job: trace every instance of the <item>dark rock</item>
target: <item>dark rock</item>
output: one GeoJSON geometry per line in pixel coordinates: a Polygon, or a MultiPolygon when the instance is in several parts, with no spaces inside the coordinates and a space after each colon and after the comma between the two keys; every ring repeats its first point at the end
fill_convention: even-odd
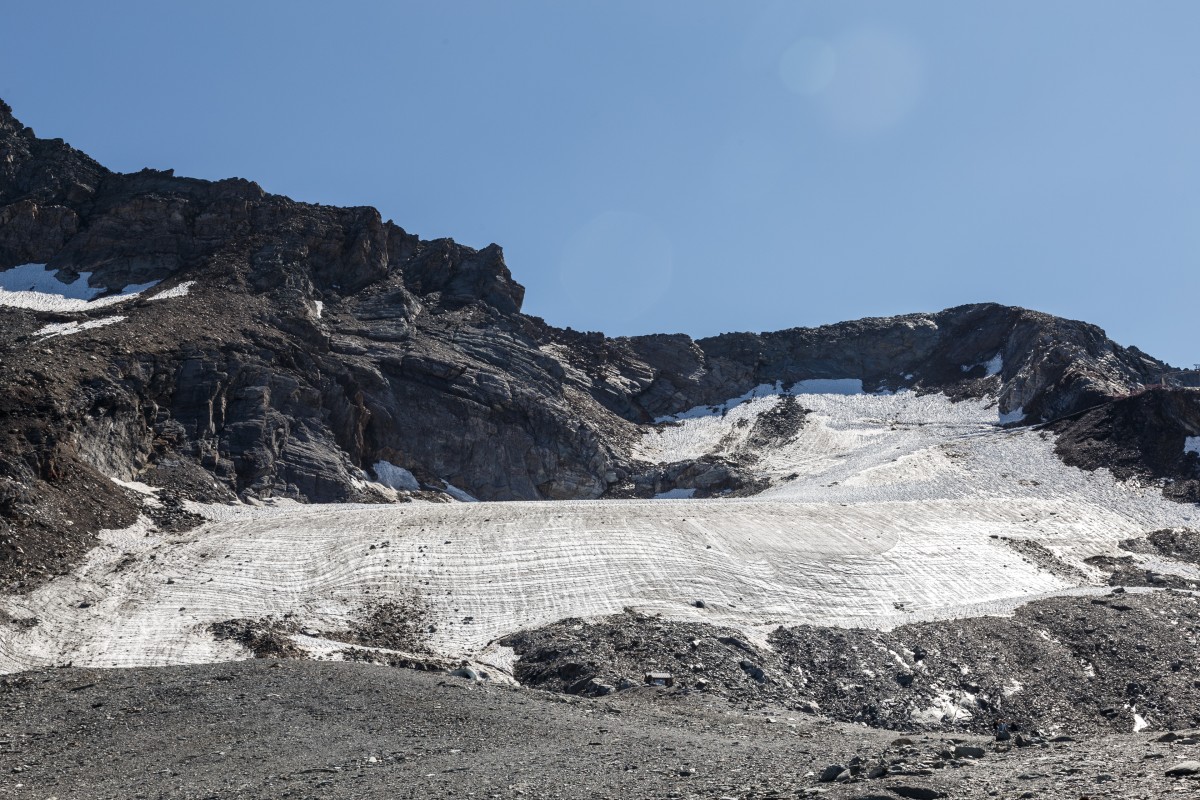
{"type": "Polygon", "coordinates": [[[209,629],[215,639],[235,641],[243,646],[257,658],[293,658],[302,657],[302,652],[291,642],[291,634],[296,632],[296,626],[284,620],[268,617],[258,620],[242,619],[228,620],[210,625],[209,629]]]}
{"type": "Polygon", "coordinates": [[[1183,777],[1195,775],[1200,775],[1200,761],[1183,761],[1166,770],[1165,774],[1170,777],[1183,777]]]}
{"type": "Polygon", "coordinates": [[[1095,556],[1085,559],[1085,563],[1110,573],[1108,580],[1110,585],[1187,589],[1196,587],[1200,582],[1179,575],[1158,573],[1139,566],[1133,556],[1095,556]]]}
{"type": "MultiPolygon", "coordinates": [[[[1105,467],[1121,478],[1137,477],[1165,482],[1164,493],[1172,499],[1193,503],[1200,502],[1200,458],[1183,450],[1186,437],[1200,435],[1200,393],[1190,389],[1153,388],[1103,403],[1092,409],[1062,419],[1050,427],[1057,432],[1056,451],[1066,463],[1090,470],[1105,467]]],[[[1197,548],[1193,539],[1192,550],[1184,549],[1183,556],[1190,552],[1194,558],[1197,548]]]]}
{"type": "Polygon", "coordinates": [[[821,782],[835,782],[843,772],[847,772],[846,767],[840,764],[833,764],[826,766],[819,774],[817,779],[821,782]]]}
{"type": "Polygon", "coordinates": [[[1143,538],[1125,540],[1120,543],[1121,547],[1128,551],[1162,557],[1194,565],[1200,565],[1200,532],[1188,529],[1164,529],[1149,533],[1143,538]]]}
{"type": "Polygon", "coordinates": [[[748,660],[742,660],[740,663],[741,668],[752,678],[759,683],[765,683],[767,679],[765,671],[758,665],[748,660]]]}
{"type": "Polygon", "coordinates": [[[928,787],[924,787],[904,785],[893,785],[885,787],[887,790],[903,798],[909,798],[912,800],[935,800],[939,798],[947,796],[945,793],[928,787]]]}

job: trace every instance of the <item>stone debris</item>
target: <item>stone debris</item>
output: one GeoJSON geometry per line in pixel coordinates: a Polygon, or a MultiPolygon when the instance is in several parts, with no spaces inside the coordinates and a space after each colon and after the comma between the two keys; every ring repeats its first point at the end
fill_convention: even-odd
{"type": "MultiPolygon", "coordinates": [[[[1007,723],[1016,749],[1027,748],[1051,738],[1051,731],[1133,730],[1141,719],[1149,729],[1200,727],[1200,693],[1196,677],[1200,664],[1200,598],[1187,592],[1115,593],[1100,597],[1058,597],[1029,603],[1010,617],[990,617],[906,625],[887,632],[810,626],[779,627],[768,636],[769,647],[758,648],[727,629],[700,623],[677,622],[633,612],[591,620],[570,619],[503,639],[520,656],[514,676],[523,684],[570,693],[594,694],[596,682],[619,687],[622,676],[671,667],[677,691],[703,693],[753,707],[772,705],[900,731],[955,730],[993,735],[1000,720],[1007,723]],[[896,680],[895,667],[904,663],[904,680],[896,680]]],[[[957,758],[981,758],[984,754],[978,746],[962,744],[957,758]]],[[[1056,743],[1068,743],[1073,737],[1056,736],[1056,743]]]]}

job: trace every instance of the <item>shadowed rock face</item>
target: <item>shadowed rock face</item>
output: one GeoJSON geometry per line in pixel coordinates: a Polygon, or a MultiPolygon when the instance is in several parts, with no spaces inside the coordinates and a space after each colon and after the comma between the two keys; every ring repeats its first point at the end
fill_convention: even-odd
{"type": "MultiPolygon", "coordinates": [[[[656,475],[709,475],[712,465],[647,465],[630,456],[639,428],[657,417],[734,397],[759,384],[822,378],[859,378],[867,390],[945,391],[959,397],[996,395],[1002,413],[1022,409],[1030,421],[1055,418],[1157,378],[1165,365],[1131,348],[1118,347],[1097,327],[996,304],[762,334],[736,333],[698,340],[679,334],[616,339],[555,328],[519,312],[525,289],[513,280],[498,245],[476,250],[448,240],[423,241],[368,208],[338,208],[293,202],[240,178],[213,182],[175,177],[170,170],[115,174],[60,140],[39,139],[0,102],[0,272],[26,263],[46,264],[68,283],[87,273],[87,285],[108,293],[158,280],[162,284],[140,297],[100,310],[69,314],[0,307],[0,540],[0,572],[21,560],[52,572],[101,524],[127,524],[134,509],[104,476],[139,479],[197,499],[288,497],[312,502],[373,498],[360,482],[380,460],[408,469],[430,490],[452,484],[483,500],[588,498],[669,488],[656,475]],[[47,324],[88,321],[117,313],[120,323],[50,340],[36,334],[47,324]],[[50,507],[76,522],[71,547],[46,532],[50,507]],[[187,296],[153,301],[154,292],[192,281],[187,296]],[[36,539],[46,552],[28,561],[17,554],[36,539]]],[[[720,486],[753,488],[733,467],[720,486]]]]}
{"type": "Polygon", "coordinates": [[[1064,419],[1049,426],[1058,433],[1056,451],[1065,463],[1088,470],[1106,467],[1121,479],[1138,478],[1158,480],[1164,483],[1164,492],[1168,497],[1185,502],[1200,503],[1200,455],[1185,449],[1187,439],[1200,436],[1200,392],[1193,389],[1155,388],[1113,401],[1064,419]]]}

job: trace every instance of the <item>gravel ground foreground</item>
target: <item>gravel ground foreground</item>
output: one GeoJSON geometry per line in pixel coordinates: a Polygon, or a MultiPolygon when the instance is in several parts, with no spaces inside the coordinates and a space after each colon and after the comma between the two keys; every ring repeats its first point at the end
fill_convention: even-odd
{"type": "Polygon", "coordinates": [[[1200,796],[1200,778],[1167,776],[1178,764],[1200,758],[1200,748],[1185,736],[1111,734],[996,752],[981,737],[945,738],[872,729],[794,712],[739,708],[722,699],[679,690],[638,688],[605,698],[583,699],[534,690],[482,684],[438,674],[361,664],[256,660],[215,665],[129,670],[56,669],[6,676],[0,684],[0,798],[38,798],[714,798],[867,797],[1146,798],[1200,796]],[[819,781],[835,765],[843,781],[819,781]],[[886,778],[867,777],[889,766],[886,778]]]}

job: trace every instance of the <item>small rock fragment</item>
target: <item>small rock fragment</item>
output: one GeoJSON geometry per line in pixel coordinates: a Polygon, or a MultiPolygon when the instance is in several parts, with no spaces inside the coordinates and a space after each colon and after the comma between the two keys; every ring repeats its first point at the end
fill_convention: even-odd
{"type": "Polygon", "coordinates": [[[1181,762],[1166,770],[1165,774],[1170,777],[1185,777],[1200,774],[1200,761],[1189,761],[1181,762]]]}
{"type": "Polygon", "coordinates": [[[835,781],[842,772],[847,770],[842,764],[831,764],[824,768],[818,776],[818,781],[826,783],[835,781]]]}

